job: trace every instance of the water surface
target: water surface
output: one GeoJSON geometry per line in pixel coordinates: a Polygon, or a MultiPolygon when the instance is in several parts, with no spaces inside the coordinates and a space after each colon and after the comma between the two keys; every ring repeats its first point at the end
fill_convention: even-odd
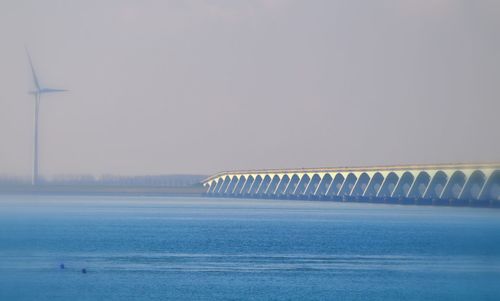
{"type": "Polygon", "coordinates": [[[0,300],[500,300],[500,210],[472,208],[426,207],[371,204],[293,201],[146,197],[55,196],[0,196],[0,300]],[[87,268],[88,274],[81,274],[81,268],[87,268]],[[61,263],[65,264],[65,270],[58,268],[61,263]]]}

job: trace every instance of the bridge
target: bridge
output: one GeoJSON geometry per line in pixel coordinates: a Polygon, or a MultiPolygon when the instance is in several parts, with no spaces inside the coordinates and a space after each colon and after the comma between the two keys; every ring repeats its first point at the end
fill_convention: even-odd
{"type": "Polygon", "coordinates": [[[279,199],[293,199],[347,201],[374,202],[409,204],[421,204],[475,206],[500,206],[500,164],[468,164],[412,165],[363,167],[282,169],[235,171],[222,172],[214,175],[202,181],[207,190],[207,195],[216,197],[279,199]]]}

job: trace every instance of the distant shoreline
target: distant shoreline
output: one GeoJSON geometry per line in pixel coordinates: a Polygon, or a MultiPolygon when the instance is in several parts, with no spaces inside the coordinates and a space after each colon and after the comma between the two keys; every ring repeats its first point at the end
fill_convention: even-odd
{"type": "Polygon", "coordinates": [[[0,185],[0,195],[24,194],[49,195],[126,195],[149,196],[201,196],[207,191],[204,187],[200,185],[187,186],[183,187],[142,186],[126,186],[104,185],[41,185],[37,186],[27,185],[0,185]]]}

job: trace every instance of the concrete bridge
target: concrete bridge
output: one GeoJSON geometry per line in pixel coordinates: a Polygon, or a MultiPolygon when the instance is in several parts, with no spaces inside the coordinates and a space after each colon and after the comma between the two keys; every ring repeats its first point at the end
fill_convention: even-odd
{"type": "Polygon", "coordinates": [[[305,199],[399,203],[449,205],[490,206],[500,206],[500,164],[462,164],[428,165],[385,166],[371,167],[337,168],[288,169],[278,170],[255,170],[222,172],[203,180],[208,196],[274,199],[305,199]]]}

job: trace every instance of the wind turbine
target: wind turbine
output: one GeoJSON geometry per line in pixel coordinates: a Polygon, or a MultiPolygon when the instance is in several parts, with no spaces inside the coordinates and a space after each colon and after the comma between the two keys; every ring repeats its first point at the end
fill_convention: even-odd
{"type": "Polygon", "coordinates": [[[63,89],[56,89],[44,87],[41,86],[36,74],[30,55],[26,47],[26,51],[31,69],[35,88],[34,90],[29,92],[30,94],[34,95],[35,99],[34,120],[34,132],[33,157],[32,183],[32,185],[36,185],[38,181],[38,172],[39,166],[38,161],[38,134],[39,112],[41,96],[44,94],[63,92],[68,91],[63,89]]]}

